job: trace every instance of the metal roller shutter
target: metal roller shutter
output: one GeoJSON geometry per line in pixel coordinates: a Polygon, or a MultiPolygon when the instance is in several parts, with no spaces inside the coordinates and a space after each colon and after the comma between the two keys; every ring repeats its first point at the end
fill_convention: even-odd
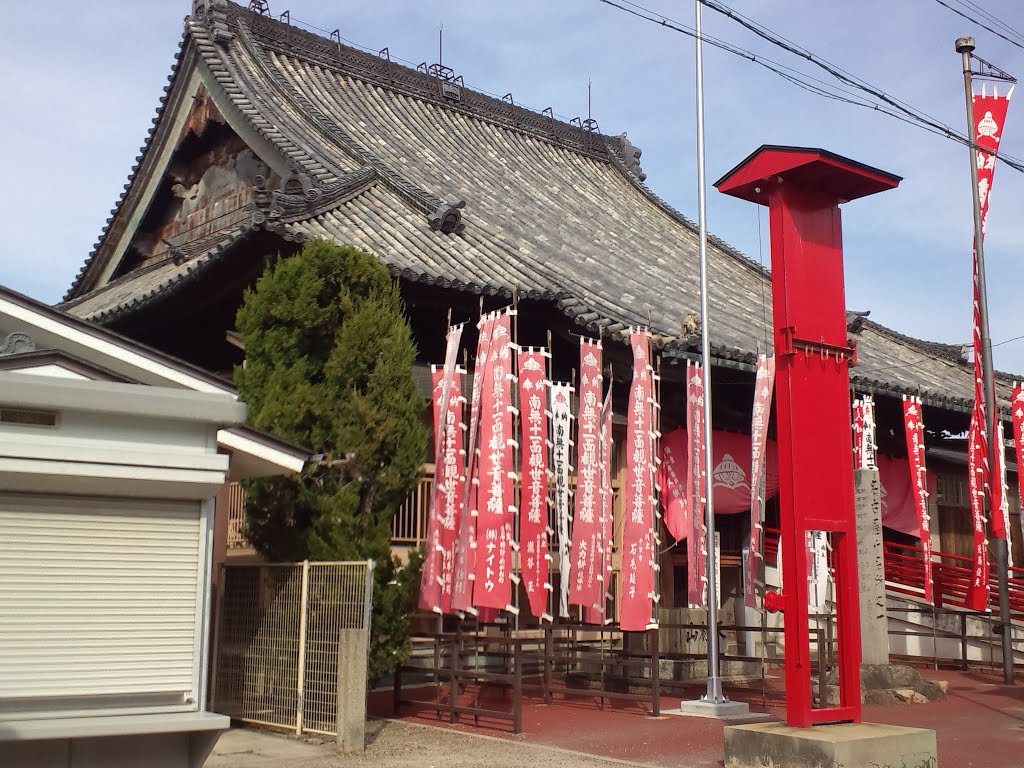
{"type": "Polygon", "coordinates": [[[200,503],[0,494],[0,714],[113,707],[190,705],[195,701],[200,549],[200,503]]]}

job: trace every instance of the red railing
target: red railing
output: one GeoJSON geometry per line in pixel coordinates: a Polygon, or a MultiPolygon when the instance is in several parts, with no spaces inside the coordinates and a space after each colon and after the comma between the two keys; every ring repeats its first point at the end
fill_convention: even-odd
{"type": "MultiPolygon", "coordinates": [[[[921,548],[894,542],[883,542],[884,574],[888,591],[923,600],[924,596],[924,553],[921,548]]],[[[973,570],[971,558],[933,550],[932,554],[933,588],[933,602],[938,607],[966,608],[967,593],[973,570]]],[[[1009,575],[1009,597],[1011,613],[1015,618],[1024,619],[1024,567],[1011,567],[1009,575]]],[[[779,530],[766,527],[764,544],[766,565],[777,565],[779,530]]],[[[989,583],[990,587],[989,608],[998,612],[998,578],[994,563],[989,564],[989,583]]]]}
{"type": "Polygon", "coordinates": [[[778,547],[781,535],[781,531],[773,528],[764,528],[764,561],[765,565],[772,565],[778,567],[778,547]]]}

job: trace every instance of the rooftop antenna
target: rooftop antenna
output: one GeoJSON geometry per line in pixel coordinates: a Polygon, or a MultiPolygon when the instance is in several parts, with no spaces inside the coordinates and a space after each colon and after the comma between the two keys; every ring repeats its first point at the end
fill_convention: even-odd
{"type": "Polygon", "coordinates": [[[439,29],[439,47],[438,64],[443,66],[443,22],[441,22],[439,29]]]}
{"type": "Polygon", "coordinates": [[[269,17],[271,16],[268,0],[251,0],[248,9],[261,15],[269,17]]]}
{"type": "Polygon", "coordinates": [[[592,82],[589,77],[587,82],[588,96],[588,123],[592,120],[591,106],[592,86],[592,82]]]}

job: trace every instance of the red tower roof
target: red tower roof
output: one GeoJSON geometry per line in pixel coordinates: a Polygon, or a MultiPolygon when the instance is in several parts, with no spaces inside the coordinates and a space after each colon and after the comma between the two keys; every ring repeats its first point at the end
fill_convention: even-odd
{"type": "Polygon", "coordinates": [[[793,181],[834,195],[839,203],[895,188],[903,178],[822,149],[771,145],[763,145],[713,184],[720,192],[756,203],[767,204],[767,193],[763,186],[773,179],[793,181]]]}

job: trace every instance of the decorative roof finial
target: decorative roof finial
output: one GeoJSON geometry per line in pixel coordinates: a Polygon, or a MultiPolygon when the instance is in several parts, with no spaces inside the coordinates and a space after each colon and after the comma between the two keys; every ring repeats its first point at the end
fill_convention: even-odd
{"type": "Polygon", "coordinates": [[[224,44],[231,40],[233,36],[228,27],[228,0],[193,0],[193,7],[192,16],[204,22],[212,33],[215,42],[224,44]]]}

